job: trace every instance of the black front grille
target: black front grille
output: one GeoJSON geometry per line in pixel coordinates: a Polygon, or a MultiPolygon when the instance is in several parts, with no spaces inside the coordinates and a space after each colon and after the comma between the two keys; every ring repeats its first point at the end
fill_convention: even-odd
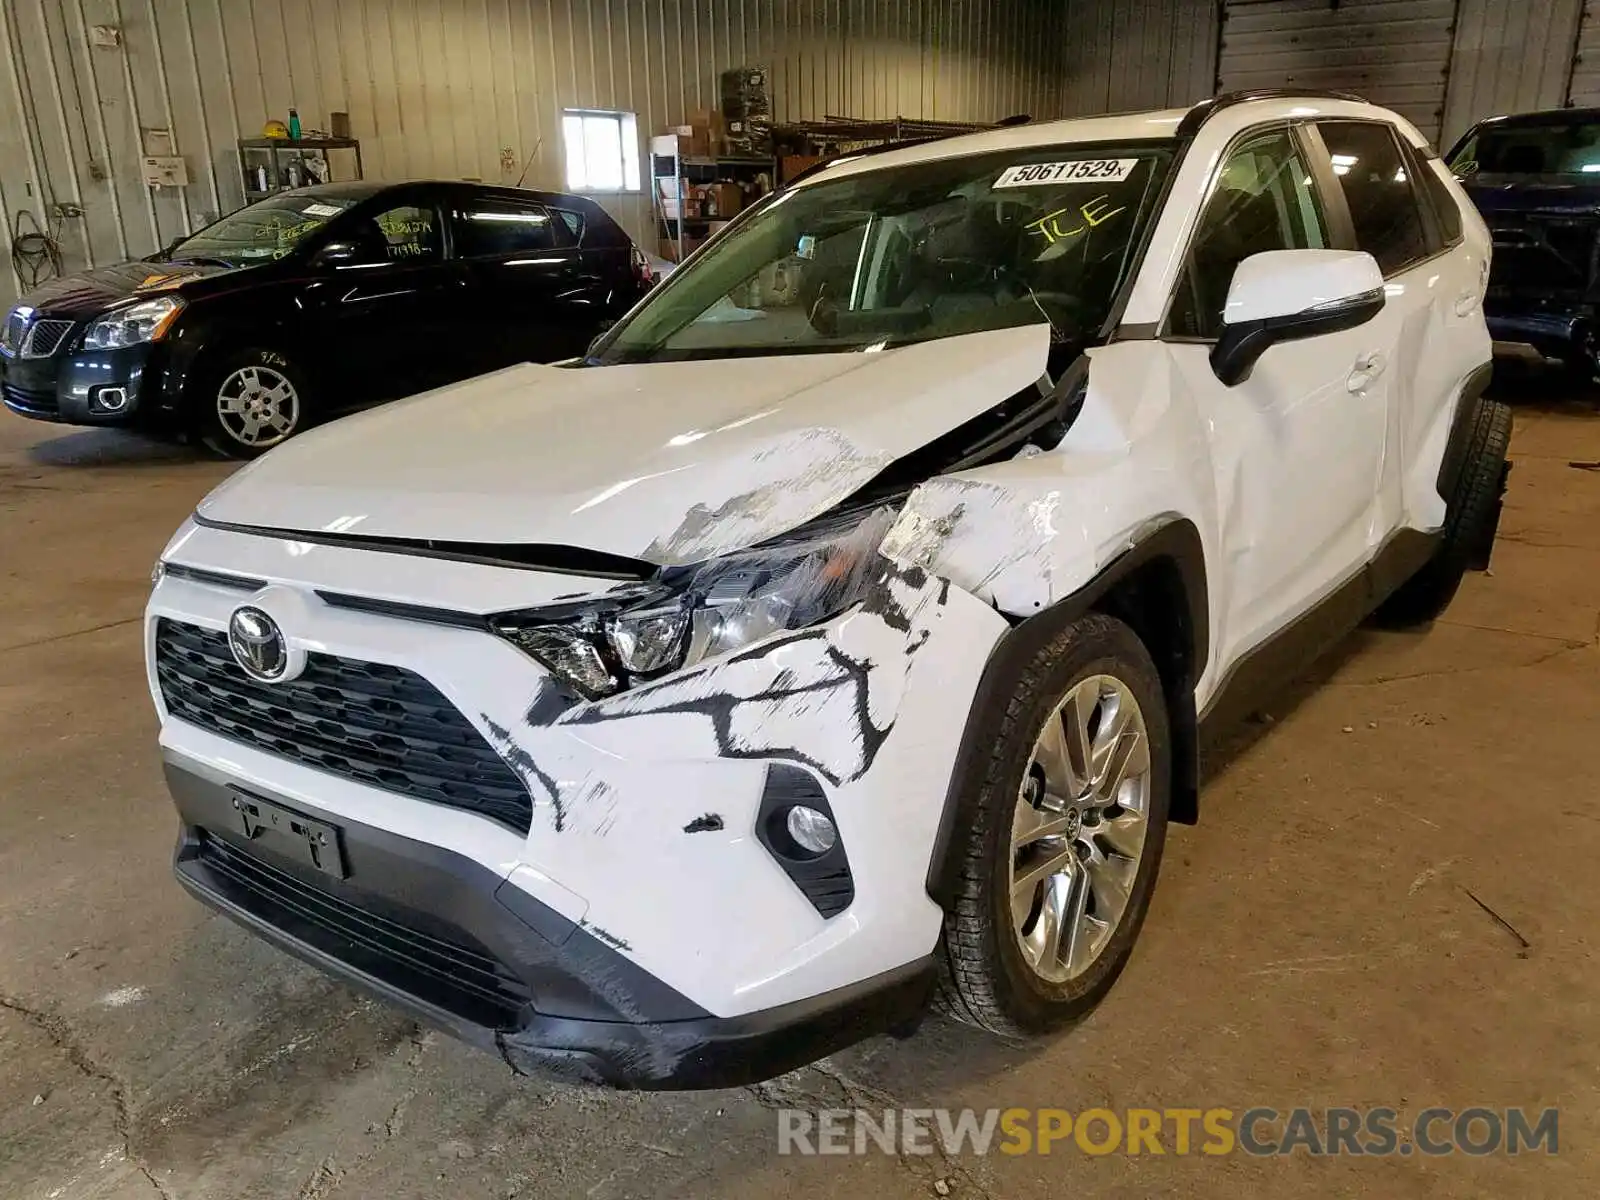
{"type": "Polygon", "coordinates": [[[430,919],[428,931],[421,930],[422,918],[410,922],[379,915],[345,884],[343,894],[335,894],[291,874],[206,831],[199,831],[198,860],[223,896],[255,917],[366,974],[465,1019],[490,1028],[514,1028],[521,1008],[532,1000],[530,989],[486,948],[462,929],[430,919]]]}
{"type": "Polygon", "coordinates": [[[531,799],[520,779],[457,709],[431,683],[403,668],[313,653],[303,674],[288,683],[268,684],[249,678],[233,659],[225,633],[162,618],[156,632],[156,669],[163,696],[171,714],[201,727],[311,767],[403,795],[483,815],[525,835],[531,826],[531,799]]]}
{"type": "Polygon", "coordinates": [[[22,345],[21,356],[25,358],[42,358],[54,355],[75,327],[72,320],[49,319],[36,319],[22,345]]]}
{"type": "Polygon", "coordinates": [[[0,384],[0,395],[7,405],[29,415],[51,416],[60,414],[59,403],[54,389],[36,389],[24,388],[10,383],[0,384]]]}

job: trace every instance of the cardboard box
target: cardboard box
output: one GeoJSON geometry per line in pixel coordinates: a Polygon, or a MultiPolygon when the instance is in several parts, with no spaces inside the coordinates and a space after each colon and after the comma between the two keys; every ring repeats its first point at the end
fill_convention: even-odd
{"type": "Polygon", "coordinates": [[[709,194],[710,205],[707,210],[708,214],[721,218],[729,218],[737,214],[743,207],[743,191],[736,183],[714,183],[707,186],[706,190],[709,194]]]}
{"type": "Polygon", "coordinates": [[[780,160],[780,167],[779,172],[780,182],[788,182],[804,171],[824,160],[822,156],[806,155],[785,155],[780,160]]]}

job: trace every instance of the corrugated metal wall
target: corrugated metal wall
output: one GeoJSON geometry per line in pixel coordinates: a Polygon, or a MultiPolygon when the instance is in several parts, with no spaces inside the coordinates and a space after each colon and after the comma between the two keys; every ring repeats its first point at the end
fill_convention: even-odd
{"type": "MultiPolygon", "coordinates": [[[[1457,18],[1442,142],[1446,148],[1475,121],[1497,113],[1562,106],[1566,100],[1583,0],[1461,0],[1457,18]]],[[[1592,64],[1594,84],[1600,88],[1600,56],[1598,52],[1592,64]]],[[[1600,30],[1595,31],[1596,51],[1600,51],[1600,30]]]]}
{"type": "Polygon", "coordinates": [[[1600,105],[1600,0],[1587,0],[1583,7],[1574,63],[1570,78],[1567,99],[1570,104],[1587,106],[1600,105]]]}
{"type": "MultiPolygon", "coordinates": [[[[1047,117],[1061,112],[1065,49],[1071,41],[1065,0],[493,0],[0,0],[0,235],[30,228],[28,212],[57,234],[70,269],[148,252],[243,200],[234,142],[296,105],[307,128],[326,128],[329,111],[349,111],[370,178],[461,177],[507,182],[554,187],[563,183],[558,111],[568,105],[636,111],[642,138],[715,102],[717,71],[740,64],[770,64],[777,120],[808,119],[828,115],[988,120],[1021,111],[1047,117]],[[140,156],[166,149],[150,130],[170,130],[171,150],[188,161],[191,186],[154,192],[141,183],[140,156]],[[50,221],[49,204],[81,204],[85,216],[50,221]],[[97,25],[120,30],[120,47],[95,45],[97,25]]],[[[648,196],[603,199],[636,237],[650,231],[648,196]]],[[[2,269],[0,301],[8,301],[16,278],[2,269]]]]}
{"type": "Polygon", "coordinates": [[[1069,6],[1069,41],[1060,49],[1067,74],[1064,98],[1066,113],[1077,114],[1124,111],[1189,104],[1214,94],[1217,69],[1217,9],[1216,0],[1098,0],[1069,6]]]}
{"type": "MultiPolygon", "coordinates": [[[[1224,0],[1219,75],[1224,90],[1266,87],[1287,87],[1347,89],[1404,114],[1429,137],[1437,139],[1442,124],[1456,0],[1224,0]]],[[[1530,0],[1535,6],[1549,0],[1530,0]]]]}

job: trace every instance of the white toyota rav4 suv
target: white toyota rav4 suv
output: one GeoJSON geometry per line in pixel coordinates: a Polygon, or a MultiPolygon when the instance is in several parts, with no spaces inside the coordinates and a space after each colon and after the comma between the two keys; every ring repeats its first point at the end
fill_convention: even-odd
{"type": "Polygon", "coordinates": [[[1365,616],[1425,620],[1489,554],[1506,477],[1507,410],[1483,398],[1492,350],[1480,310],[1491,248],[1483,223],[1414,126],[1352,97],[1252,93],[1177,111],[1019,126],[834,160],[741,216],[596,343],[582,362],[514,368],[330,425],[268,454],[209,495],[164,551],[147,615],[148,672],[181,828],[175,872],[190,892],[275,944],[527,1069],[638,1087],[717,1087],[771,1076],[879,1031],[906,1032],[932,1002],[991,1030],[1023,1035],[1059,1029],[1103,999],[1127,961],[1149,904],[1170,822],[1195,821],[1201,726],[1239,713],[1365,616]]]}

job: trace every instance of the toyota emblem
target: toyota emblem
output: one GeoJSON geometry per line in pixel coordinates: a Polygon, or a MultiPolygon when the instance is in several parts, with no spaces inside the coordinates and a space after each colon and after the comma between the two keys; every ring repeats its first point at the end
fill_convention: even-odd
{"type": "Polygon", "coordinates": [[[248,676],[264,682],[278,682],[284,680],[290,665],[289,649],[283,633],[271,616],[257,607],[241,607],[233,612],[228,625],[228,642],[236,662],[248,676]]]}

